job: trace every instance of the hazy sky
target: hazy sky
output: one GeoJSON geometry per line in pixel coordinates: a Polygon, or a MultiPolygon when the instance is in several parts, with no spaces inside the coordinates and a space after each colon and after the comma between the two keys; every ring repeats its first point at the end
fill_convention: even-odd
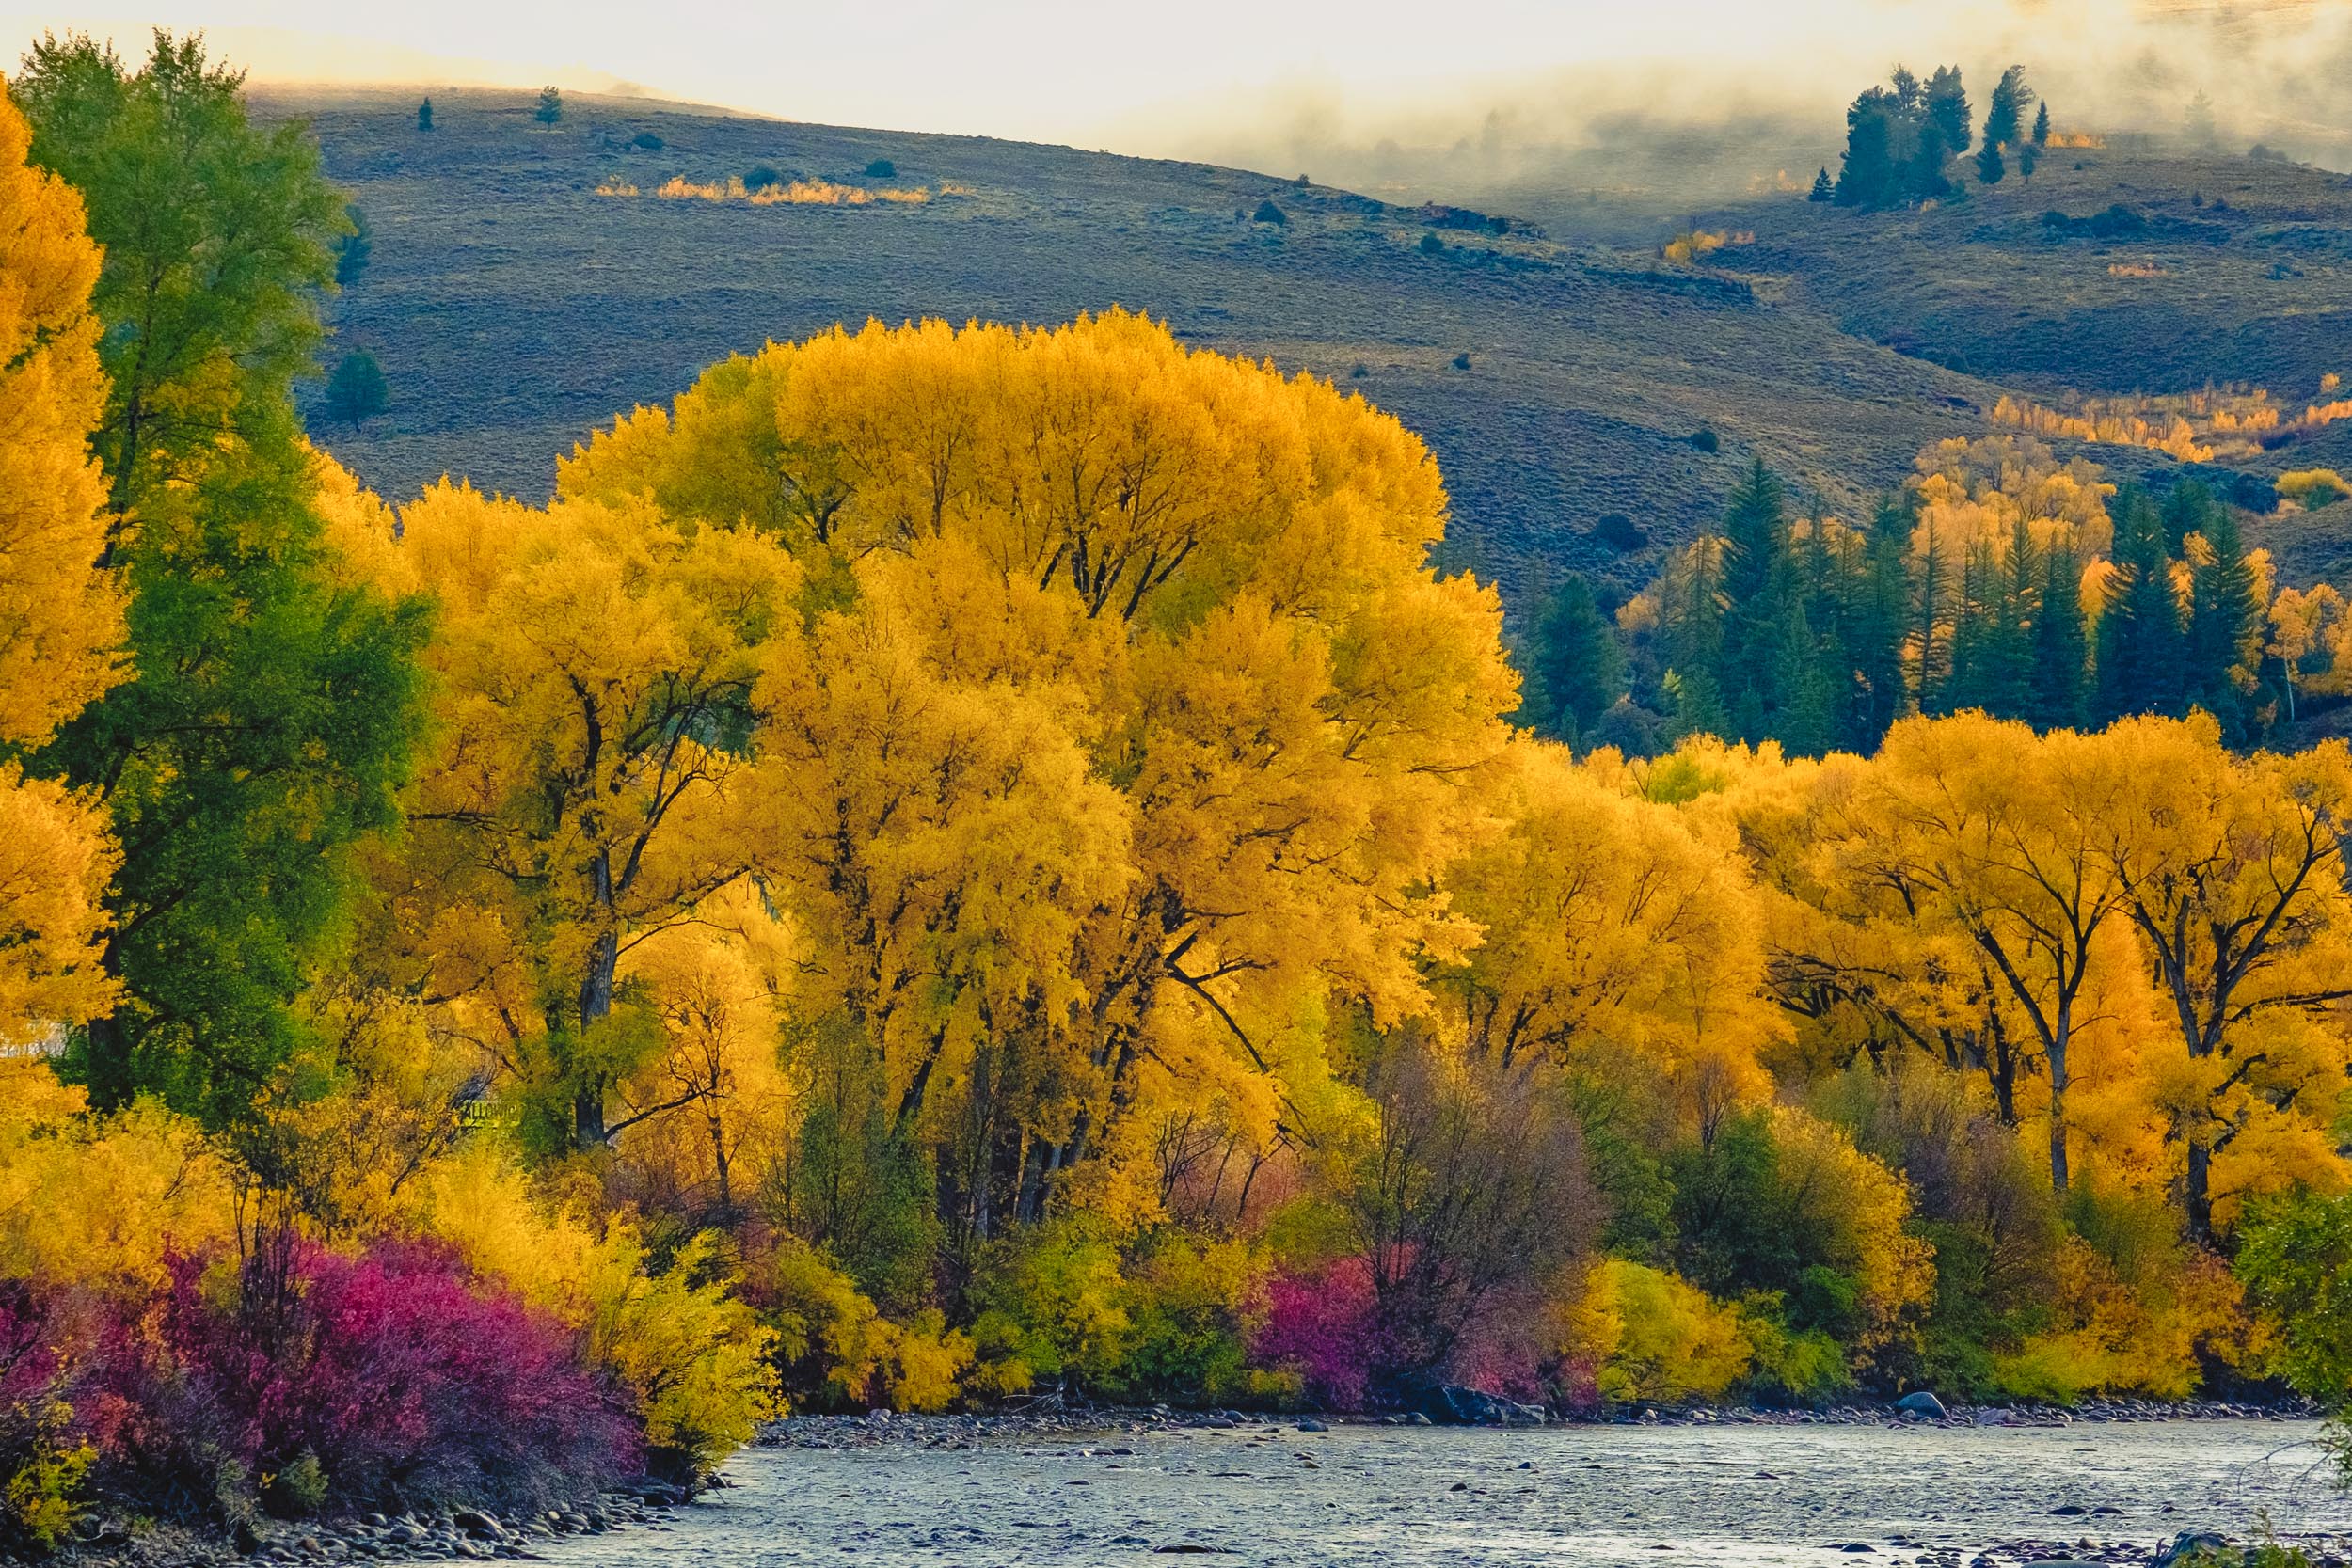
{"type": "Polygon", "coordinates": [[[758,4],[708,0],[411,0],[364,5],[318,0],[144,0],[145,8],[83,12],[0,8],[0,24],[21,39],[50,25],[110,33],[135,49],[152,24],[207,30],[218,55],[247,64],[259,79],[557,83],[582,88],[628,81],[674,96],[804,119],[890,128],[969,132],[1149,151],[1173,150],[1204,124],[1272,115],[1308,96],[1370,123],[1565,71],[1604,87],[1616,67],[1645,93],[1674,91],[1661,61],[1711,87],[1745,78],[1768,97],[1817,82],[1841,99],[1899,55],[1923,63],[1947,52],[1979,66],[2014,45],[2047,66],[2062,52],[2108,71],[2152,13],[2186,13],[2189,30],[2251,10],[2299,22],[2352,12],[2352,0],[1187,0],[1139,5],[1131,0],[842,0],[758,4]]]}

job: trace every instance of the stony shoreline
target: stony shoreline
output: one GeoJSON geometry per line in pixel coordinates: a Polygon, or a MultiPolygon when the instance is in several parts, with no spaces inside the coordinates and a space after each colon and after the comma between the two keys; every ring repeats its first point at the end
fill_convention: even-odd
{"type": "Polygon", "coordinates": [[[2018,1406],[1950,1407],[1938,1416],[1885,1404],[1850,1404],[1820,1409],[1634,1406],[1604,1413],[1555,1415],[1518,1405],[1493,1420],[1441,1422],[1421,1413],[1367,1416],[1043,1402],[1018,1410],[952,1415],[900,1415],[880,1410],[861,1416],[798,1415],[766,1424],[755,1440],[758,1446],[774,1448],[856,1449],[889,1447],[950,1448],[1109,1434],[1141,1435],[1159,1431],[1264,1428],[1314,1432],[1337,1426],[1408,1425],[1575,1426],[1639,1424],[1682,1426],[1726,1424],[1788,1426],[1935,1425],[1946,1427],[2060,1427],[2083,1424],[2240,1420],[2295,1421],[2317,1418],[2317,1408],[2302,1401],[2268,1402],[2095,1401],[2069,1409],[2018,1406]]]}
{"type": "MultiPolygon", "coordinates": [[[[542,1560],[535,1546],[564,1537],[658,1525],[692,1498],[686,1489],[650,1480],[540,1512],[498,1513],[467,1508],[411,1511],[393,1517],[373,1513],[344,1518],[259,1522],[228,1530],[95,1517],[85,1521],[73,1543],[40,1561],[51,1568],[227,1568],[232,1564],[353,1564],[364,1562],[542,1560]]],[[[0,1565],[14,1560],[0,1551],[0,1565]]]]}

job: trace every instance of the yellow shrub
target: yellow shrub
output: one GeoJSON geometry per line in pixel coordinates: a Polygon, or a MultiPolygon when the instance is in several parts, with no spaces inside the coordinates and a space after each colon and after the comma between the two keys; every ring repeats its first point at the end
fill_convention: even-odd
{"type": "Polygon", "coordinates": [[[2333,469],[2313,468],[2282,473],[2275,483],[2280,496],[2308,509],[2324,507],[2352,497],[2352,483],[2333,469]]]}
{"type": "Polygon", "coordinates": [[[650,1444],[703,1470],[754,1435],[757,1423],[778,1409],[771,1354],[776,1338],[733,1292],[734,1270],[722,1238],[706,1233],[687,1244],[661,1275],[648,1274],[644,1245],[633,1227],[620,1219],[596,1220],[586,1203],[544,1200],[525,1176],[488,1144],[478,1144],[428,1174],[416,1218],[422,1230],[452,1244],[477,1273],[503,1281],[521,1297],[578,1330],[585,1358],[609,1371],[636,1396],[650,1444]]]}
{"type": "Polygon", "coordinates": [[[112,1117],[89,1117],[81,1089],[60,1085],[43,1060],[0,1060],[0,1275],[112,1287],[138,1284],[160,1289],[166,1251],[194,1252],[234,1234],[233,1185],[230,1168],[213,1150],[194,1123],[151,1103],[112,1117]]]}
{"type": "Polygon", "coordinates": [[[1608,1259],[1596,1262],[1587,1277],[1583,1293],[1568,1318],[1569,1354],[1593,1366],[1598,1393],[1612,1402],[1704,1400],[1718,1398],[1747,1373],[1753,1353],[1740,1313],[1673,1274],[1624,1259],[1608,1259]]]}
{"type": "Polygon", "coordinates": [[[2200,1386],[2200,1352],[2233,1365],[2252,1363],[2260,1348],[2241,1287],[2219,1259],[2200,1250],[2154,1260],[2137,1284],[2123,1278],[2110,1262],[2079,1236],[2070,1236],[2060,1247],[2052,1299],[2054,1327],[2026,1340],[2015,1353],[1994,1356],[1995,1383],[2010,1396],[2069,1404],[2090,1394],[2135,1394],[2172,1401],[2191,1396],[2200,1386]]]}
{"type": "MultiPolygon", "coordinates": [[[[882,1318],[874,1304],[819,1251],[788,1237],[777,1248],[769,1279],[777,1351],[784,1363],[800,1367],[803,1382],[827,1402],[862,1405],[879,1402],[900,1411],[937,1412],[953,1402],[975,1355],[970,1336],[947,1329],[942,1313],[927,1308],[903,1326],[882,1318]]],[[[1027,1386],[1025,1373],[1015,1387],[991,1388],[990,1392],[1019,1392],[1027,1386]]]]}

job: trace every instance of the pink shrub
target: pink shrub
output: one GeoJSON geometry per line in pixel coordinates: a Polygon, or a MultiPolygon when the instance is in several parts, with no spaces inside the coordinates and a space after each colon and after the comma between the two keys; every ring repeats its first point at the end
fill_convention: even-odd
{"type": "Polygon", "coordinates": [[[380,1246],[356,1259],[290,1242],[263,1249],[244,1266],[235,1302],[207,1300],[200,1259],[171,1259],[172,1288],[156,1308],[115,1324],[86,1402],[87,1422],[114,1467],[162,1499],[202,1508],[215,1491],[221,1459],[233,1460],[256,1479],[314,1458],[329,1502],[350,1506],[423,1501],[537,1502],[625,1474],[640,1461],[634,1425],[606,1387],[580,1368],[563,1331],[509,1297],[485,1291],[445,1253],[415,1245],[380,1246]]]}
{"type": "Polygon", "coordinates": [[[1340,1259],[1306,1274],[1279,1274],[1266,1284],[1266,1317],[1249,1345],[1252,1359],[1259,1364],[1295,1371],[1304,1378],[1309,1397],[1326,1408],[1351,1412],[1366,1408],[1373,1376],[1379,1362],[1375,1294],[1370,1270],[1362,1259],[1340,1259]]]}

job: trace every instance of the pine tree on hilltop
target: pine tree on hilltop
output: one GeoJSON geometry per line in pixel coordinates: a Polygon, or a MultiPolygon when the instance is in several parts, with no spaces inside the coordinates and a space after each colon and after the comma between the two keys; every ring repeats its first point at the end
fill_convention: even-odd
{"type": "Polygon", "coordinates": [[[1978,178],[1980,183],[1989,186],[1999,183],[2006,175],[2006,165],[2002,155],[2001,145],[1988,139],[1979,151],[1975,161],[1978,178]]]}
{"type": "Polygon", "coordinates": [[[431,99],[427,97],[421,102],[417,113],[417,129],[421,133],[431,133],[434,129],[434,113],[431,99]]]}
{"type": "Polygon", "coordinates": [[[561,92],[555,86],[549,85],[541,89],[533,117],[540,124],[552,126],[561,120],[563,111],[563,103],[561,92]]]}
{"type": "Polygon", "coordinates": [[[1947,66],[1936,69],[1926,89],[1926,116],[1941,134],[1947,148],[1954,156],[1967,153],[1971,144],[1971,111],[1960,71],[1955,67],[1947,66]]]}
{"type": "Polygon", "coordinates": [[[1835,190],[1825,165],[1819,172],[1808,196],[1808,200],[1815,203],[1826,203],[1835,199],[1835,190]]]}
{"type": "Polygon", "coordinates": [[[2025,108],[2035,102],[2035,95],[2026,82],[2023,65],[2012,65],[2006,70],[1993,92],[1985,119],[1983,140],[1989,146],[2015,146],[2023,135],[2025,108]]]}

